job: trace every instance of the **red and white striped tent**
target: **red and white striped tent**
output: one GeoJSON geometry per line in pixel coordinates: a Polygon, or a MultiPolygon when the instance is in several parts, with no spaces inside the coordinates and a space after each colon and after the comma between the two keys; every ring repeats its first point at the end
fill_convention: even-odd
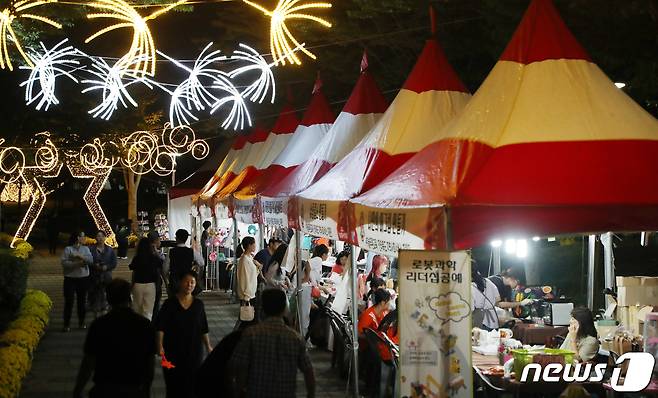
{"type": "Polygon", "coordinates": [[[244,184],[240,190],[233,193],[235,209],[234,216],[243,222],[258,222],[261,214],[256,206],[256,196],[265,190],[268,186],[281,180],[291,173],[301,164],[305,162],[328,131],[335,119],[328,102],[322,91],[322,81],[318,78],[314,86],[312,98],[301,122],[286,146],[272,162],[270,166],[264,170],[248,184],[244,184]]]}
{"type": "Polygon", "coordinates": [[[247,142],[248,135],[240,135],[234,139],[231,148],[213,174],[193,198],[194,201],[200,200],[205,201],[210,197],[207,194],[216,183],[221,180],[227,171],[234,167],[236,160],[247,142]]]}
{"type": "Polygon", "coordinates": [[[296,115],[292,106],[288,103],[282,109],[268,137],[262,150],[247,157],[246,162],[241,172],[218,193],[217,197],[224,198],[233,193],[240,190],[249,184],[261,174],[264,170],[268,168],[277,157],[285,148],[292,137],[300,122],[296,115]]]}
{"type": "Polygon", "coordinates": [[[382,116],[387,107],[387,103],[375,81],[367,69],[367,57],[364,53],[361,63],[361,73],[353,90],[343,109],[332,126],[316,147],[308,159],[280,181],[272,184],[261,193],[260,202],[264,224],[281,227],[291,227],[298,228],[296,205],[291,203],[292,212],[288,212],[288,202],[290,197],[314,183],[354,148],[372,128],[382,116]]]}
{"type": "Polygon", "coordinates": [[[470,95],[448,62],[438,42],[433,39],[428,40],[406,82],[383,116],[357,147],[314,184],[298,194],[299,210],[301,221],[301,230],[307,233],[347,241],[348,224],[341,217],[341,209],[349,199],[374,186],[426,145],[439,129],[458,114],[470,99],[470,95]]]}
{"type": "Polygon", "coordinates": [[[494,239],[537,236],[564,233],[658,229],[658,122],[612,83],[590,58],[568,29],[550,0],[533,0],[501,58],[461,115],[441,130],[439,139],[416,155],[379,185],[352,201],[357,204],[354,220],[359,246],[370,247],[370,242],[387,242],[388,251],[378,246],[373,250],[394,253],[398,241],[403,247],[460,249],[477,246],[494,239]]]}

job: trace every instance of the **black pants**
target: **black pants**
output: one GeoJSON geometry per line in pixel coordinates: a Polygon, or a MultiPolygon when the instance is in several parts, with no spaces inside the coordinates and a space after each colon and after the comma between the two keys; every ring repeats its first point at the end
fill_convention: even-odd
{"type": "Polygon", "coordinates": [[[52,235],[48,237],[49,253],[50,254],[56,254],[58,236],[56,235],[52,236],[52,235]]]}
{"type": "Polygon", "coordinates": [[[64,306],[64,326],[69,327],[72,313],[74,298],[77,302],[77,312],[79,325],[84,324],[86,313],[86,301],[88,286],[88,277],[79,278],[65,277],[64,280],[64,297],[65,301],[64,306]]]}
{"type": "Polygon", "coordinates": [[[194,398],[194,391],[195,369],[187,366],[181,366],[170,369],[163,368],[163,373],[166,386],[166,398],[194,398]]]}
{"type": "Polygon", "coordinates": [[[160,303],[162,295],[162,284],[163,286],[162,278],[159,274],[156,282],[155,285],[155,299],[152,316],[152,319],[155,320],[160,308],[160,303]]]}

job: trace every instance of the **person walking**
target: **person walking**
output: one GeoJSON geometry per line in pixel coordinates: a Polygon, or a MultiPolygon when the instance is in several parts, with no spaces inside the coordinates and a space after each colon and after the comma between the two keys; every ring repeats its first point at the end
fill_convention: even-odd
{"type": "Polygon", "coordinates": [[[241,307],[245,307],[249,306],[254,307],[254,317],[253,321],[245,322],[240,322],[240,327],[242,328],[257,322],[259,310],[256,306],[256,295],[258,287],[258,277],[263,267],[253,259],[256,246],[255,238],[248,236],[242,239],[241,246],[242,252],[239,258],[237,272],[237,283],[238,287],[237,292],[241,307]]]}
{"type": "Polygon", "coordinates": [[[93,259],[89,248],[83,244],[85,240],[85,236],[84,232],[74,232],[69,239],[69,245],[65,248],[61,258],[61,263],[63,268],[64,278],[64,323],[63,332],[70,332],[70,322],[74,301],[77,301],[77,306],[78,326],[82,329],[86,328],[85,320],[86,314],[86,299],[90,272],[89,268],[93,263],[93,259]]]}
{"type": "Polygon", "coordinates": [[[121,279],[114,279],[107,284],[107,299],[111,310],[91,323],[84,345],[84,356],[78,374],[73,396],[77,398],[82,398],[85,386],[93,374],[94,385],[89,394],[90,398],[148,398],[154,374],[154,362],[156,351],[156,333],[151,323],[131,309],[131,287],[129,282],[121,279]]]}
{"type": "Polygon", "coordinates": [[[167,398],[192,398],[195,384],[195,373],[202,363],[204,356],[204,348],[208,354],[212,349],[208,335],[208,325],[203,302],[192,295],[196,284],[196,274],[192,271],[188,271],[182,274],[177,284],[178,289],[175,295],[169,297],[163,304],[155,321],[158,339],[158,352],[171,363],[174,367],[163,367],[163,373],[165,380],[167,398]]]}
{"type": "Polygon", "coordinates": [[[156,297],[156,284],[161,272],[162,266],[162,260],[156,253],[152,244],[149,238],[142,238],[138,243],[136,253],[128,268],[133,271],[133,282],[132,293],[134,298],[133,305],[133,310],[151,321],[156,297]]]}
{"type": "Polygon", "coordinates": [[[118,246],[118,251],[117,256],[121,259],[127,259],[127,254],[129,242],[128,237],[130,234],[130,230],[128,226],[131,224],[126,225],[123,220],[117,225],[116,232],[116,238],[118,246]]]}
{"type": "Polygon", "coordinates": [[[231,359],[231,364],[236,380],[236,386],[239,396],[254,398],[264,397],[273,398],[282,398],[295,397],[297,373],[298,369],[303,373],[308,397],[315,397],[315,375],[303,338],[294,330],[286,326],[283,319],[287,311],[287,302],[285,293],[278,289],[266,289],[263,293],[263,308],[266,319],[259,324],[247,329],[243,333],[231,359]]]}
{"type": "Polygon", "coordinates": [[[106,245],[106,236],[104,232],[99,230],[96,235],[96,245],[91,248],[91,252],[93,260],[93,264],[90,270],[90,280],[88,296],[89,304],[89,308],[94,314],[94,318],[107,311],[107,303],[105,290],[107,285],[112,279],[112,271],[117,267],[117,257],[112,247],[106,245]]]}
{"type": "Polygon", "coordinates": [[[203,263],[201,255],[197,253],[190,247],[185,245],[189,237],[189,232],[184,229],[180,229],[175,232],[176,242],[176,246],[169,250],[169,254],[166,259],[164,268],[168,270],[169,278],[169,295],[175,295],[178,289],[175,285],[178,280],[180,280],[181,276],[191,271],[197,273],[199,268],[203,263]]]}
{"type": "Polygon", "coordinates": [[[155,295],[152,318],[155,319],[159,310],[161,301],[162,293],[162,288],[166,275],[164,268],[165,257],[162,251],[161,246],[161,240],[157,232],[152,231],[147,235],[150,241],[154,252],[161,262],[161,267],[159,270],[159,274],[156,279],[155,288],[155,295]]]}

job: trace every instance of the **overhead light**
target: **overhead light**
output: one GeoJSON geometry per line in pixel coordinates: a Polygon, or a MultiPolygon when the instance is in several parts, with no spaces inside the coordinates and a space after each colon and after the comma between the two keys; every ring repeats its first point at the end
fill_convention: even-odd
{"type": "Polygon", "coordinates": [[[625,87],[626,85],[625,83],[621,82],[616,82],[614,83],[617,88],[621,89],[625,87]]]}
{"type": "Polygon", "coordinates": [[[556,241],[556,238],[554,237],[548,237],[548,242],[552,242],[556,241]]]}
{"type": "Polygon", "coordinates": [[[538,236],[536,236],[531,239],[535,242],[536,242],[540,240],[540,237],[538,236]]]}
{"type": "Polygon", "coordinates": [[[521,239],[516,241],[516,256],[519,258],[523,258],[527,257],[528,251],[527,242],[525,239],[521,239]]]}
{"type": "Polygon", "coordinates": [[[506,253],[511,254],[515,253],[516,251],[516,243],[517,241],[513,239],[507,239],[505,242],[505,249],[506,253]]]}
{"type": "Polygon", "coordinates": [[[494,240],[490,242],[491,246],[495,248],[501,247],[502,243],[502,241],[500,240],[494,240]]]}

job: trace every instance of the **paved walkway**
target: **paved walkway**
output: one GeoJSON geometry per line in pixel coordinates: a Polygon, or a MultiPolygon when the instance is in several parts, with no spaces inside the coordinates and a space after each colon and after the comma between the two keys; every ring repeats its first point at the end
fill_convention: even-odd
{"type": "MultiPolygon", "coordinates": [[[[20,398],[65,398],[71,396],[82,355],[82,349],[86,331],[73,329],[71,333],[62,333],[63,296],[62,291],[63,278],[58,257],[53,257],[36,251],[31,262],[28,283],[29,287],[45,291],[53,301],[50,324],[36,351],[31,371],[25,379],[20,398]]],[[[224,336],[232,331],[238,312],[237,306],[229,303],[226,295],[219,293],[202,293],[201,297],[204,301],[209,324],[211,344],[215,345],[224,336]]],[[[318,382],[317,397],[345,397],[345,381],[337,377],[336,373],[330,367],[331,354],[319,349],[314,349],[310,351],[318,382]]],[[[164,382],[161,371],[158,367],[155,372],[155,379],[152,390],[152,398],[165,397],[164,382]]],[[[114,273],[114,277],[130,278],[127,260],[119,260],[119,265],[114,273]]],[[[301,373],[298,378],[298,397],[306,396],[301,373]]],[[[71,324],[76,325],[75,310],[71,324]]]]}

